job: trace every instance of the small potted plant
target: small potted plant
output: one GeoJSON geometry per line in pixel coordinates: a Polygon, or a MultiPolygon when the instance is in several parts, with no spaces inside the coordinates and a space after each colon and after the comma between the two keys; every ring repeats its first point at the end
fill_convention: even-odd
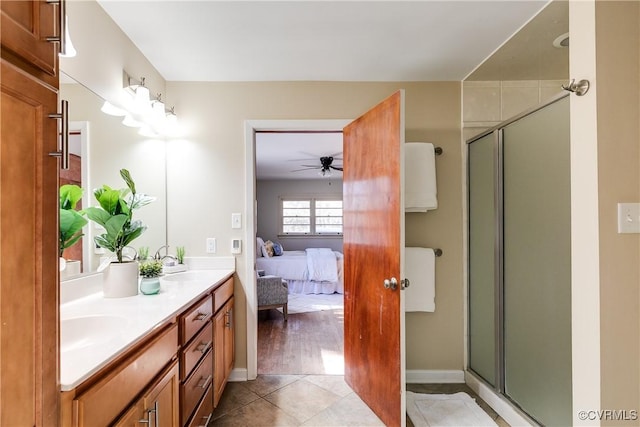
{"type": "Polygon", "coordinates": [[[60,265],[61,271],[64,271],[66,276],[80,273],[80,260],[66,260],[63,255],[65,250],[76,244],[83,236],[82,228],[89,222],[84,216],[84,212],[76,209],[77,203],[81,200],[83,193],[83,189],[75,184],[67,184],[61,186],[59,190],[59,200],[60,204],[59,219],[59,249],[60,265]],[[72,269],[72,265],[77,266],[72,269]]]}
{"type": "Polygon", "coordinates": [[[135,184],[128,170],[121,168],[120,173],[128,188],[117,190],[105,185],[93,191],[100,207],[89,207],[85,209],[88,218],[104,228],[104,233],[94,237],[94,241],[97,245],[114,253],[116,258],[105,271],[103,279],[103,289],[105,298],[136,296],[138,292],[138,266],[137,261],[123,258],[123,249],[128,246],[146,230],[146,226],[139,220],[133,220],[134,211],[152,202],[156,198],[137,192],[135,184]]]}
{"type": "Polygon", "coordinates": [[[140,290],[143,294],[148,295],[157,294],[160,289],[160,283],[159,278],[162,274],[163,266],[162,262],[158,260],[150,260],[143,262],[139,265],[139,269],[141,278],[140,283],[140,290]]]}
{"type": "Polygon", "coordinates": [[[179,265],[180,264],[184,264],[185,251],[185,247],[183,246],[179,246],[177,247],[176,248],[176,257],[179,265]]]}

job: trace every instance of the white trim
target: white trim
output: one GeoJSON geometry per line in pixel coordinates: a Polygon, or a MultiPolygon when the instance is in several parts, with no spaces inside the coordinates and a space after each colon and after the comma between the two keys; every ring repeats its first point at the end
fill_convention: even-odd
{"type": "Polygon", "coordinates": [[[468,386],[483,400],[492,408],[511,426],[536,426],[536,424],[532,423],[526,416],[503,397],[495,392],[495,391],[478,379],[472,374],[467,371],[464,374],[465,381],[468,386]]]}
{"type": "Polygon", "coordinates": [[[578,415],[581,410],[601,410],[601,390],[600,285],[598,169],[597,92],[596,59],[596,13],[594,0],[569,2],[569,29],[572,42],[569,54],[570,75],[591,81],[591,88],[585,96],[570,95],[570,152],[571,196],[571,314],[572,360],[572,404],[574,425],[584,425],[597,426],[601,424],[597,417],[593,420],[581,420],[578,415]]]}
{"type": "Polygon", "coordinates": [[[247,369],[241,368],[233,368],[231,372],[229,377],[228,382],[244,382],[248,381],[248,373],[247,369]]]}
{"type": "Polygon", "coordinates": [[[464,371],[460,370],[406,370],[406,383],[419,384],[431,384],[454,383],[465,383],[464,371]]]}
{"type": "Polygon", "coordinates": [[[246,312],[247,380],[254,380],[257,376],[257,306],[255,260],[255,245],[257,209],[256,199],[255,176],[255,132],[260,130],[277,131],[298,131],[305,130],[328,131],[341,131],[353,119],[336,119],[334,120],[246,120],[244,124],[245,132],[245,183],[246,191],[245,208],[247,225],[245,230],[246,254],[245,275],[247,279],[244,285],[244,290],[246,297],[246,312]]]}

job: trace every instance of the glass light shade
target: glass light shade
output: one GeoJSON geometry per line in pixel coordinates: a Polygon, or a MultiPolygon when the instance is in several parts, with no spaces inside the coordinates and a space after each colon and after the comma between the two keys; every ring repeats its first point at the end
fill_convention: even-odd
{"type": "Polygon", "coordinates": [[[59,54],[60,57],[75,57],[77,53],[76,49],[74,47],[70,37],[69,30],[68,18],[69,17],[65,16],[65,53],[63,54],[59,54]]]}
{"type": "Polygon", "coordinates": [[[157,100],[152,102],[152,113],[154,120],[164,120],[165,118],[165,104],[162,102],[157,100]]]}
{"type": "Polygon", "coordinates": [[[100,110],[106,114],[114,116],[125,116],[127,115],[127,111],[118,107],[114,106],[114,105],[107,101],[106,100],[100,110]]]}
{"type": "Polygon", "coordinates": [[[138,111],[144,111],[150,108],[150,94],[149,89],[141,85],[136,88],[135,93],[135,106],[138,111]]]}
{"type": "Polygon", "coordinates": [[[143,124],[137,120],[136,120],[129,114],[127,114],[124,118],[122,122],[123,125],[130,127],[141,127],[143,124]]]}

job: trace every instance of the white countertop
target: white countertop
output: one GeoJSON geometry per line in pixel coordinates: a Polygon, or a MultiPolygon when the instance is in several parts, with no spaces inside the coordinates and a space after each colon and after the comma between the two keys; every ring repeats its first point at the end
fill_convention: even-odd
{"type": "Polygon", "coordinates": [[[124,298],[104,298],[101,291],[65,303],[60,306],[61,332],[60,371],[61,391],[72,390],[154,329],[186,308],[207,290],[233,273],[234,269],[217,269],[215,270],[199,270],[202,274],[202,279],[185,281],[169,281],[162,277],[160,294],[153,295],[140,295],[124,298]],[[64,339],[75,333],[87,339],[75,339],[70,343],[64,339]]]}

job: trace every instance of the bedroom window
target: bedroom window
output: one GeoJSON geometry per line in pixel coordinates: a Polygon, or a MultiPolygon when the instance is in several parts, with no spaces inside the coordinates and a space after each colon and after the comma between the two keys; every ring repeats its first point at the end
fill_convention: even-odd
{"type": "Polygon", "coordinates": [[[281,199],[281,232],[285,235],[341,235],[343,231],[342,214],[342,200],[338,199],[304,198],[298,198],[294,199],[281,199]]]}

